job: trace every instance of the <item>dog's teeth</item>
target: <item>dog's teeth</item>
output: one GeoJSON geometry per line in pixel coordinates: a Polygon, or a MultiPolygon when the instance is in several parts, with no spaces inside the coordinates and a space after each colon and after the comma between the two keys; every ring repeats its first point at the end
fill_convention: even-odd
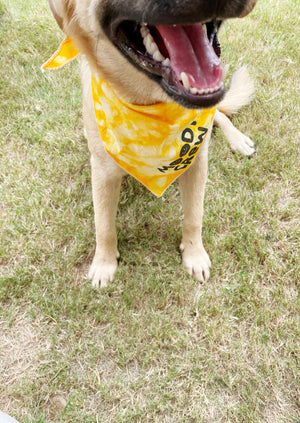
{"type": "Polygon", "coordinates": [[[216,21],[214,21],[213,28],[213,30],[210,36],[210,42],[212,46],[213,44],[213,42],[216,36],[218,31],[218,27],[216,21]]]}
{"type": "Polygon", "coordinates": [[[157,47],[150,33],[144,38],[144,43],[147,50],[152,56],[157,49],[157,47]]]}
{"type": "Polygon", "coordinates": [[[140,32],[143,39],[143,43],[146,49],[146,50],[154,59],[155,60],[159,62],[164,62],[165,58],[160,52],[158,47],[153,38],[150,32],[148,27],[144,25],[142,25],[140,29],[140,32]]]}
{"type": "Polygon", "coordinates": [[[153,53],[153,57],[156,61],[161,62],[163,62],[165,58],[164,57],[160,52],[158,49],[153,53]]]}
{"type": "MultiPolygon", "coordinates": [[[[201,89],[197,90],[197,94],[201,95],[210,94],[218,91],[222,86],[222,82],[217,86],[213,87],[204,89],[201,89]]],[[[194,89],[192,87],[191,92],[193,93],[194,89]]]]}
{"type": "Polygon", "coordinates": [[[170,61],[169,58],[165,58],[167,59],[163,60],[162,65],[165,66],[169,66],[170,65],[170,61]]]}
{"type": "Polygon", "coordinates": [[[190,84],[187,74],[184,72],[182,72],[181,75],[181,79],[184,87],[188,90],[190,89],[190,84]]]}
{"type": "Polygon", "coordinates": [[[212,92],[216,92],[217,91],[222,87],[223,83],[222,81],[220,84],[214,87],[212,92]]]}
{"type": "Polygon", "coordinates": [[[146,25],[142,25],[140,29],[141,34],[144,39],[149,33],[149,30],[147,26],[146,25]]]}
{"type": "Polygon", "coordinates": [[[189,91],[190,93],[194,95],[199,94],[201,95],[206,94],[210,94],[216,92],[221,88],[222,84],[222,82],[217,86],[213,87],[198,89],[197,88],[192,86],[187,74],[184,72],[182,72],[180,76],[182,83],[185,89],[189,91]]]}
{"type": "Polygon", "coordinates": [[[202,27],[207,37],[207,28],[206,24],[202,24],[202,27]]]}

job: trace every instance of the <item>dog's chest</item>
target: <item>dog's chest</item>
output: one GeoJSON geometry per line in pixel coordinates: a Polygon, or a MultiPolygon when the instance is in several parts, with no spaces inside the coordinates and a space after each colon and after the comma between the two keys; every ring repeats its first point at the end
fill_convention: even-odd
{"type": "Polygon", "coordinates": [[[199,150],[213,123],[215,108],[200,110],[188,110],[174,103],[159,103],[154,105],[142,106],[129,104],[119,99],[114,91],[106,81],[92,77],[92,88],[95,114],[101,137],[107,151],[124,170],[138,180],[157,196],[161,196],[171,183],[191,165],[199,150]]]}

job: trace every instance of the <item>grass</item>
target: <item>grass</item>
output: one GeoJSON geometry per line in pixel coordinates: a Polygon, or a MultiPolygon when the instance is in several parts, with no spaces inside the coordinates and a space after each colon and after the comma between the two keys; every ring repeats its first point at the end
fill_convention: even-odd
{"type": "Polygon", "coordinates": [[[263,0],[247,19],[228,22],[221,36],[224,60],[230,64],[230,72],[241,65],[247,64],[257,86],[256,99],[234,119],[236,125],[256,142],[257,152],[251,160],[231,153],[219,130],[215,131],[210,151],[209,176],[205,204],[204,241],[213,263],[211,279],[206,285],[195,283],[182,269],[178,250],[182,212],[177,183],[159,201],[132,179],[124,179],[117,222],[121,260],[116,279],[105,291],[94,291],[85,276],[95,247],[88,150],[82,134],[81,97],[78,69],[76,62],[58,73],[42,74],[39,67],[54,51],[62,37],[44,2],[12,0],[8,3],[0,0],[0,117],[1,139],[0,173],[1,183],[0,302],[0,408],[23,423],[68,422],[176,422],[285,423],[300,420],[299,387],[299,307],[298,290],[299,268],[299,56],[298,3],[294,0],[263,0]]]}

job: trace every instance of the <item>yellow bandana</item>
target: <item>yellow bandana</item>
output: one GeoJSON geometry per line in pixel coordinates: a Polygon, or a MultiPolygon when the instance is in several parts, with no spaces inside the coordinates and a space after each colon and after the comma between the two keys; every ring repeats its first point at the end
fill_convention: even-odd
{"type": "MultiPolygon", "coordinates": [[[[213,123],[215,108],[200,110],[188,110],[175,103],[161,103],[143,106],[130,104],[120,99],[112,88],[106,81],[92,75],[92,89],[95,113],[101,137],[107,151],[122,168],[137,179],[156,195],[161,196],[171,183],[190,166],[213,123]]],[[[72,40],[66,38],[57,51],[42,67],[43,70],[56,69],[61,67],[77,56],[79,52],[73,45],[72,40]]]]}

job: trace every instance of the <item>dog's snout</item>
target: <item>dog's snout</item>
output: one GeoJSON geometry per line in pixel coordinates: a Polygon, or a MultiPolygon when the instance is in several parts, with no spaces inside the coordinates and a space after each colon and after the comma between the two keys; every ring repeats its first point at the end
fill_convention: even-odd
{"type": "MultiPolygon", "coordinates": [[[[240,16],[244,12],[247,7],[249,0],[237,0],[233,1],[229,0],[216,0],[211,3],[215,3],[214,4],[216,18],[226,19],[228,18],[232,18],[240,16]]],[[[208,3],[210,3],[210,0],[208,0],[208,3]]]]}
{"type": "Polygon", "coordinates": [[[125,20],[139,22],[143,22],[154,25],[173,25],[192,24],[200,22],[208,22],[214,20],[222,20],[230,18],[235,18],[247,14],[256,2],[256,0],[122,0],[122,4],[119,0],[109,0],[102,5],[99,17],[100,23],[105,32],[109,35],[113,34],[120,23],[125,20]]]}
{"type": "Polygon", "coordinates": [[[224,19],[237,17],[243,14],[247,7],[249,0],[167,0],[149,0],[145,2],[145,6],[143,9],[144,22],[149,22],[153,21],[162,24],[187,23],[192,23],[196,21],[209,21],[215,19],[223,20],[224,19]]]}
{"type": "Polygon", "coordinates": [[[124,20],[130,20],[140,22],[146,22],[150,24],[161,25],[186,24],[192,24],[198,22],[207,22],[215,19],[221,20],[238,17],[247,13],[250,4],[255,4],[257,0],[123,0],[121,8],[119,0],[108,0],[102,8],[101,19],[101,23],[104,28],[110,25],[114,27],[120,22],[124,20]]]}

